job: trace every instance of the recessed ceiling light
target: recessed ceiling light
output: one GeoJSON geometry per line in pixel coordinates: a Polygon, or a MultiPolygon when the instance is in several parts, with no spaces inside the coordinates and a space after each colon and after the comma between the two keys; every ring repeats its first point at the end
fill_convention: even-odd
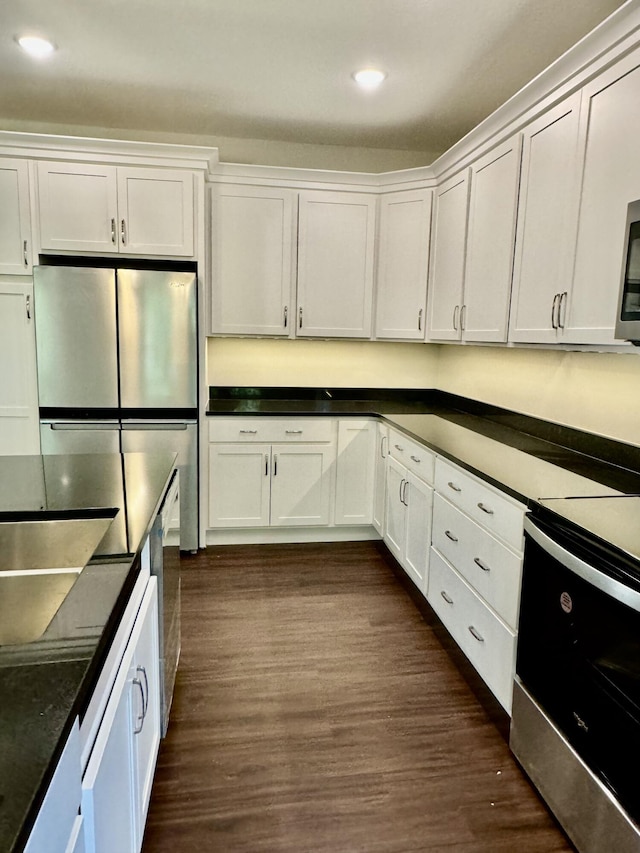
{"type": "Polygon", "coordinates": [[[43,58],[51,54],[55,49],[54,44],[43,38],[35,36],[16,37],[17,42],[23,50],[31,56],[37,58],[43,58]]]}
{"type": "Polygon", "coordinates": [[[385,72],[376,69],[366,68],[353,73],[353,78],[358,85],[363,88],[369,90],[377,88],[387,76],[385,72]]]}

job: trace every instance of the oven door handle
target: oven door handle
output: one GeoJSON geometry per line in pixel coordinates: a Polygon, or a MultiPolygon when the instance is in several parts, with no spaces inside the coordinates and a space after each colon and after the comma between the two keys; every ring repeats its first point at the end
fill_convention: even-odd
{"type": "Polygon", "coordinates": [[[550,556],[566,568],[590,584],[616,600],[640,612],[640,593],[617,580],[576,556],[540,529],[531,518],[525,518],[524,527],[526,533],[550,556]]]}

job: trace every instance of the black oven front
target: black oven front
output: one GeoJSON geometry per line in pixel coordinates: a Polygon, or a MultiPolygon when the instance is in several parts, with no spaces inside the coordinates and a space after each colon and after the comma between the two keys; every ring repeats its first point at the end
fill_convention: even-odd
{"type": "MultiPolygon", "coordinates": [[[[553,773],[557,778],[542,780],[559,799],[570,799],[563,787],[563,772],[568,786],[575,785],[574,769],[565,766],[557,756],[543,754],[561,750],[544,730],[538,737],[535,727],[529,732],[526,714],[521,725],[518,715],[529,701],[555,731],[567,754],[577,756],[580,764],[600,782],[591,786],[596,795],[601,787],[610,796],[605,811],[619,804],[627,830],[640,819],[640,567],[635,561],[552,514],[541,510],[538,517],[526,519],[525,550],[516,672],[517,678],[512,734],[517,757],[533,777],[553,773]]],[[[633,850],[640,850],[640,838],[632,835],[633,850]]],[[[575,786],[575,797],[586,797],[580,785],[575,786]]],[[[587,812],[598,813],[598,804],[587,806],[587,812]]],[[[566,803],[560,810],[587,804],[566,803]]]]}

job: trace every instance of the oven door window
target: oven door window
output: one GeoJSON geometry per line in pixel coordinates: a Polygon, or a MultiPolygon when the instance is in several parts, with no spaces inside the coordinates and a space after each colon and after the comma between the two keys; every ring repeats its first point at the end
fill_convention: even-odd
{"type": "Polygon", "coordinates": [[[631,223],[629,233],[629,240],[620,319],[624,321],[640,320],[640,221],[631,223]]]}
{"type": "Polygon", "coordinates": [[[536,543],[527,538],[519,632],[517,671],[523,683],[590,767],[605,781],[631,815],[640,820],[640,805],[637,794],[637,768],[640,764],[640,614],[594,587],[556,561],[536,543]]]}

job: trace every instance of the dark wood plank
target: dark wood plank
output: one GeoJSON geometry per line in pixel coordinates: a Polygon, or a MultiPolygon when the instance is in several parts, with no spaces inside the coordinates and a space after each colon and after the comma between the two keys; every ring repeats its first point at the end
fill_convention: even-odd
{"type": "Polygon", "coordinates": [[[186,561],[183,576],[183,647],[169,734],[161,746],[143,853],[262,853],[409,853],[413,851],[459,851],[463,853],[559,853],[572,849],[519,769],[484,704],[477,697],[395,575],[392,562],[377,543],[213,547],[186,561]]]}

